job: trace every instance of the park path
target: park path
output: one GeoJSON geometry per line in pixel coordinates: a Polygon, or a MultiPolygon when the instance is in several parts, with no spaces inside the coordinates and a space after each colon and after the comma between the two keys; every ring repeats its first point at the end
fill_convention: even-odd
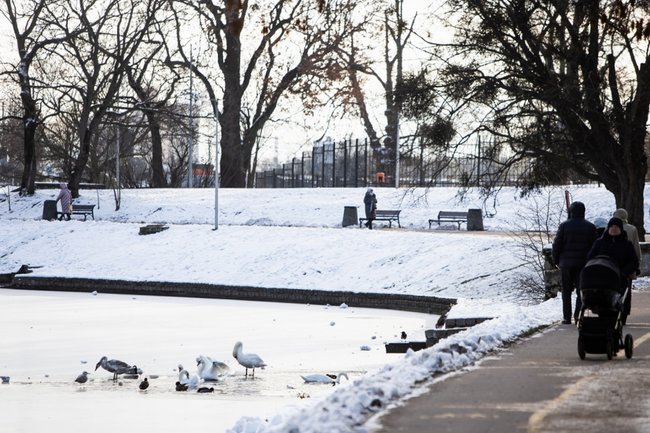
{"type": "Polygon", "coordinates": [[[481,433],[493,432],[562,433],[637,433],[650,431],[650,324],[650,291],[634,292],[632,313],[623,332],[631,334],[635,341],[634,355],[628,361],[622,351],[610,362],[605,355],[587,354],[586,360],[580,360],[577,351],[578,329],[573,325],[555,325],[482,361],[479,366],[434,382],[422,393],[385,412],[378,418],[370,422],[372,433],[424,433],[428,432],[481,433]]]}

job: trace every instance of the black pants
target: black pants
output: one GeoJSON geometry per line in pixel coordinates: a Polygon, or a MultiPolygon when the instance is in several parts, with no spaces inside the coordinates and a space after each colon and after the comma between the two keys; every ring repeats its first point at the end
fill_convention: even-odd
{"type": "Polygon", "coordinates": [[[563,304],[563,319],[566,321],[571,321],[572,314],[577,317],[582,307],[582,303],[579,288],[579,278],[582,267],[564,267],[560,269],[561,273],[562,300],[563,304]],[[574,289],[576,289],[577,294],[575,310],[572,312],[572,301],[571,297],[574,289]]]}

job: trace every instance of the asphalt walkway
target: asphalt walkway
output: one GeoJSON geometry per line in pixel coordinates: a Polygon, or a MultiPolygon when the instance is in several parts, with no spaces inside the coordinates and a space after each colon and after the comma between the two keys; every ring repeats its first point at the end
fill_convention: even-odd
{"type": "Polygon", "coordinates": [[[627,359],[622,351],[610,362],[605,355],[587,354],[586,360],[580,360],[577,351],[578,329],[573,325],[556,325],[500,352],[495,356],[484,360],[475,368],[434,381],[424,392],[391,409],[372,422],[381,426],[372,433],[394,433],[398,432],[419,433],[429,432],[478,433],[496,432],[563,433],[625,433],[650,432],[650,291],[634,292],[632,313],[623,332],[634,337],[635,348],[632,359],[627,359]]]}

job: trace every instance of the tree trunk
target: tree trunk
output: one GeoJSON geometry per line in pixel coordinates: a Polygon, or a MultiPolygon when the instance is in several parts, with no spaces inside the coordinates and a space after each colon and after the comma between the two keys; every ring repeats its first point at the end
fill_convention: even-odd
{"type": "Polygon", "coordinates": [[[88,129],[85,129],[81,139],[81,144],[79,154],[76,159],[69,179],[68,186],[71,191],[73,198],[79,198],[79,186],[81,182],[84,170],[87,164],[90,148],[90,139],[91,137],[88,129]]]}
{"type": "Polygon", "coordinates": [[[23,120],[24,146],[24,152],[23,163],[24,163],[22,179],[21,180],[20,193],[23,194],[33,195],[35,191],[36,164],[35,138],[36,126],[36,122],[34,121],[35,113],[28,113],[26,108],[23,120]]]}
{"type": "Polygon", "coordinates": [[[146,109],[145,114],[147,117],[149,125],[149,130],[151,135],[152,153],[152,159],[151,163],[152,173],[151,186],[155,188],[162,188],[167,187],[167,184],[163,166],[163,160],[162,141],[160,131],[160,125],[158,120],[154,113],[146,109]]]}

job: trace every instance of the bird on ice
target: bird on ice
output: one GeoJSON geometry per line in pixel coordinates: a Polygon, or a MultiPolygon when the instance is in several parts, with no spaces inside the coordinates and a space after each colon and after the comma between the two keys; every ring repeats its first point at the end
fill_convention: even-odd
{"type": "Polygon", "coordinates": [[[199,387],[196,392],[199,393],[210,393],[214,392],[214,388],[213,387],[207,388],[209,387],[199,387]]]}
{"type": "Polygon", "coordinates": [[[80,375],[79,374],[75,380],[75,382],[82,384],[87,382],[89,373],[85,371],[83,371],[80,375]]]}
{"type": "Polygon", "coordinates": [[[190,376],[189,371],[185,370],[181,363],[178,366],[179,375],[178,376],[178,383],[183,384],[186,388],[190,388],[192,389],[197,388],[200,382],[200,378],[196,375],[190,376]]]}
{"type": "Polygon", "coordinates": [[[144,378],[144,379],[139,385],[139,389],[142,390],[146,390],[149,386],[148,378],[144,378]]]}
{"type": "Polygon", "coordinates": [[[243,353],[243,345],[241,342],[237,342],[233,349],[233,356],[238,362],[238,363],[246,368],[246,372],[245,377],[246,377],[248,373],[248,369],[251,368],[252,372],[251,376],[254,377],[254,368],[261,368],[263,369],[266,365],[264,361],[256,354],[252,353],[243,353]]]}
{"type": "Polygon", "coordinates": [[[175,385],[175,387],[176,391],[183,392],[181,391],[186,391],[188,390],[188,386],[187,384],[183,384],[179,381],[177,381],[175,385]]]}
{"type": "Polygon", "coordinates": [[[214,360],[211,358],[203,355],[199,355],[196,359],[197,363],[197,373],[199,377],[205,381],[218,381],[218,376],[222,375],[229,370],[228,365],[222,362],[214,360]]]}
{"type": "Polygon", "coordinates": [[[95,370],[96,370],[101,366],[105,370],[109,372],[113,373],[113,381],[117,381],[118,375],[125,374],[133,374],[137,375],[143,372],[135,366],[132,366],[122,361],[114,359],[108,360],[107,356],[103,356],[97,364],[95,370]]]}
{"type": "Polygon", "coordinates": [[[349,380],[348,373],[342,372],[337,375],[319,374],[313,374],[302,376],[301,374],[301,378],[307,383],[329,384],[334,385],[339,384],[342,376],[349,380]]]}

